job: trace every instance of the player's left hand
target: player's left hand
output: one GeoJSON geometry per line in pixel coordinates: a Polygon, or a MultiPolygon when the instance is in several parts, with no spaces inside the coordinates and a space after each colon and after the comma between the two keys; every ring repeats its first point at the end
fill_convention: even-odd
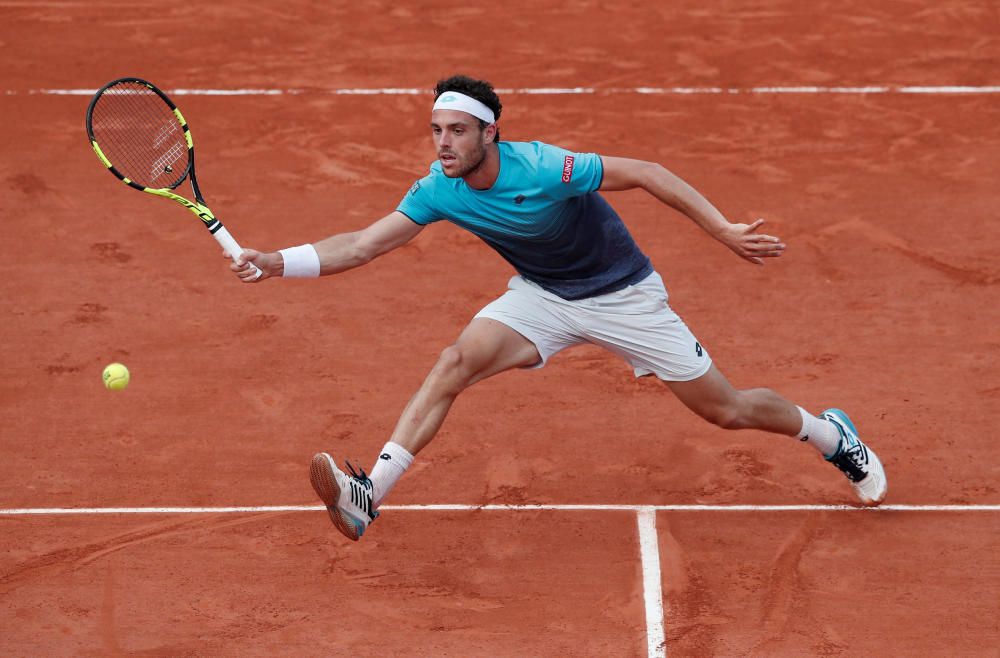
{"type": "Polygon", "coordinates": [[[751,224],[730,224],[719,238],[723,243],[742,258],[752,263],[760,265],[764,264],[764,259],[782,256],[785,246],[778,237],[755,232],[764,223],[764,219],[758,219],[751,224]]]}

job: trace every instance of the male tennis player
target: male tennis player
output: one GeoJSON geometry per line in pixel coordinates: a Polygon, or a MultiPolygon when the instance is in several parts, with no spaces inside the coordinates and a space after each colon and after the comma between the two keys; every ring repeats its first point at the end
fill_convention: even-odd
{"type": "Polygon", "coordinates": [[[244,282],[253,282],[249,262],[264,272],[261,278],[330,275],[360,266],[410,241],[430,223],[445,219],[473,233],[498,252],[517,270],[506,293],[479,311],[453,345],[448,346],[405,409],[369,476],[347,464],[349,475],[342,472],[326,452],[313,456],[310,479],[338,531],[357,541],[378,514],[377,509],[417,454],[434,438],[457,395],[476,382],[511,368],[540,368],[558,351],[584,342],[600,346],[628,361],[637,377],[654,374],[692,411],[722,428],[764,430],[800,439],[845,473],[863,504],[878,505],[886,496],[887,480],[878,456],[861,441],[851,419],[840,409],[827,409],[818,418],[766,388],[736,390],[713,364],[709,354],[669,306],[664,283],[601,192],[640,188],[685,215],[744,260],[757,264],[781,255],[785,247],[778,238],[757,232],[763,220],[748,224],[732,224],[698,192],[657,163],[572,152],[544,143],[499,142],[500,101],[489,83],[458,75],[437,83],[430,125],[438,156],[428,175],[415,182],[394,211],[362,230],[271,253],[248,250],[231,267],[244,282]]]}

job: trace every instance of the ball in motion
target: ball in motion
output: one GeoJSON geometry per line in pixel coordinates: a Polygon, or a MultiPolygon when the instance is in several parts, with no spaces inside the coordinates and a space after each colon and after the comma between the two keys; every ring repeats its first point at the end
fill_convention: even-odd
{"type": "Polygon", "coordinates": [[[124,390],[130,381],[130,374],[126,366],[120,363],[111,363],[103,369],[102,377],[105,387],[110,390],[124,390]]]}

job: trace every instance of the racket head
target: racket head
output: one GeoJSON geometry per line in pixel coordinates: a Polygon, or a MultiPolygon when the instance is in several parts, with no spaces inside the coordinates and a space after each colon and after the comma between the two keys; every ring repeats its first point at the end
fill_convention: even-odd
{"type": "Polygon", "coordinates": [[[193,141],[185,119],[169,97],[150,82],[136,77],[125,77],[110,82],[99,89],[89,103],[86,115],[86,127],[91,144],[100,160],[119,179],[139,190],[174,190],[193,170],[193,141]]]}

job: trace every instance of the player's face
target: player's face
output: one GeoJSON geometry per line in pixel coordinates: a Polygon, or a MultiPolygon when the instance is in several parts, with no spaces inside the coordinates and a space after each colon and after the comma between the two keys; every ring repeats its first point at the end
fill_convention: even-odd
{"type": "Polygon", "coordinates": [[[431,127],[439,160],[445,175],[454,178],[463,177],[477,170],[485,160],[487,140],[492,141],[492,131],[489,126],[485,130],[480,127],[478,119],[465,112],[454,110],[434,110],[432,114],[431,127]]]}

